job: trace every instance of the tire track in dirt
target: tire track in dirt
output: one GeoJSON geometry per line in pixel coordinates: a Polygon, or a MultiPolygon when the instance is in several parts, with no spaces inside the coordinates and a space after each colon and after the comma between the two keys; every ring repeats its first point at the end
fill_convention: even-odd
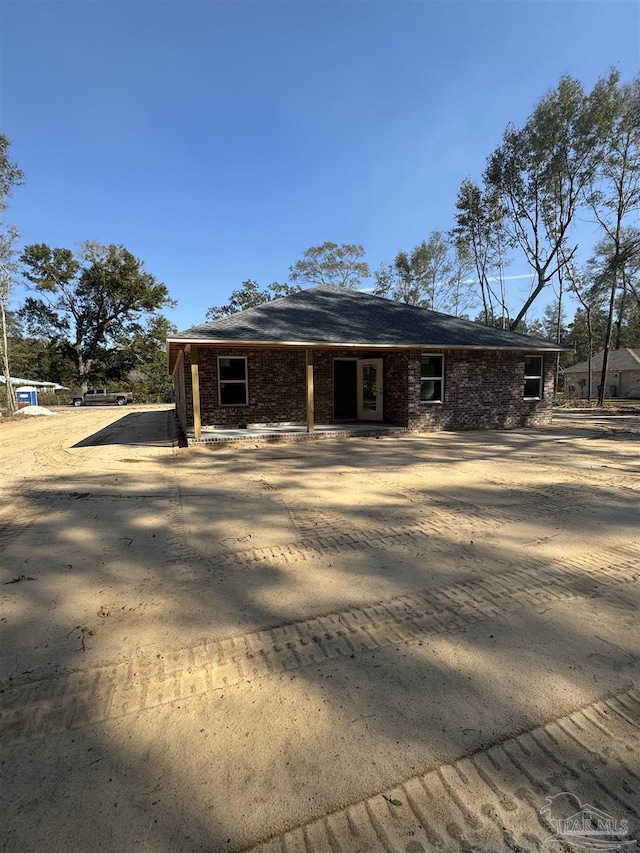
{"type": "MultiPolygon", "coordinates": [[[[418,489],[398,487],[390,479],[373,477],[379,481],[381,487],[413,504],[419,502],[426,513],[443,516],[448,513],[455,518],[457,527],[467,528],[479,524],[495,529],[503,525],[528,521],[534,518],[542,519],[560,517],[570,507],[573,512],[579,512],[581,516],[597,516],[603,511],[599,498],[585,499],[585,482],[576,484],[560,483],[541,488],[528,488],[524,491],[511,481],[493,479],[484,481],[483,487],[495,490],[501,497],[501,506],[481,506],[453,496],[428,495],[418,489]],[[507,510],[502,506],[510,500],[507,510]]],[[[610,482],[597,484],[599,488],[604,485],[622,495],[626,502],[636,501],[637,494],[633,488],[622,488],[619,484],[610,482]]]]}
{"type": "MultiPolygon", "coordinates": [[[[481,537],[483,531],[488,533],[510,522],[513,518],[502,510],[485,509],[453,499],[435,501],[441,509],[428,508],[424,520],[414,523],[377,526],[350,523],[342,517],[327,516],[320,510],[289,510],[292,519],[296,519],[302,536],[289,542],[272,546],[260,547],[238,543],[210,556],[197,552],[185,531],[184,508],[181,488],[174,486],[171,510],[171,545],[174,562],[183,564],[186,577],[188,565],[235,569],[245,567],[266,560],[276,563],[293,563],[321,556],[358,551],[384,550],[390,547],[429,548],[431,553],[436,553],[440,544],[450,550],[452,535],[460,540],[461,532],[481,537]]],[[[534,569],[538,567],[543,568],[548,564],[532,560],[520,563],[534,569]]],[[[610,560],[610,553],[603,553],[603,560],[610,560]]],[[[543,493],[539,499],[544,502],[546,498],[543,493]]],[[[197,569],[192,574],[200,574],[197,569]]]]}
{"type": "Polygon", "coordinates": [[[427,516],[424,522],[406,525],[406,509],[396,509],[387,505],[378,510],[368,506],[361,516],[352,506],[347,513],[339,514],[311,506],[304,506],[300,498],[293,503],[287,499],[285,491],[262,476],[255,481],[263,488],[276,493],[286,508],[297,532],[304,537],[311,535],[343,530],[369,532],[372,519],[383,524],[391,518],[395,520],[395,527],[405,528],[410,527],[427,528],[433,532],[458,532],[462,530],[476,530],[479,525],[491,530],[511,521],[510,515],[501,509],[481,507],[467,501],[451,497],[439,497],[435,495],[426,495],[421,491],[398,487],[397,483],[371,471],[367,471],[367,479],[378,484],[389,493],[402,498],[411,505],[420,504],[422,513],[427,516]]]}
{"type": "Polygon", "coordinates": [[[428,543],[430,547],[434,546],[433,537],[440,537],[449,543],[451,535],[460,536],[461,532],[478,535],[478,527],[490,532],[505,522],[487,518],[481,510],[459,514],[431,509],[424,520],[414,523],[399,523],[392,526],[379,524],[372,525],[371,519],[350,519],[310,508],[290,508],[286,500],[282,500],[299,535],[288,542],[272,546],[260,547],[239,543],[209,556],[198,552],[186,532],[184,497],[181,487],[174,485],[172,489],[170,517],[171,531],[170,544],[173,562],[185,565],[216,567],[227,566],[235,568],[251,564],[265,559],[289,563],[315,556],[360,550],[384,549],[390,546],[424,547],[428,543]]]}
{"type": "MultiPolygon", "coordinates": [[[[587,485],[619,491],[631,497],[640,493],[640,484],[629,483],[629,474],[638,473],[638,469],[632,470],[622,467],[617,469],[612,465],[606,465],[602,464],[600,469],[586,471],[582,469],[577,471],[560,465],[554,467],[557,480],[567,484],[576,482],[575,488],[583,488],[587,485]]],[[[506,481],[498,480],[491,480],[501,485],[506,481]]]]}
{"type": "Polygon", "coordinates": [[[592,554],[566,564],[534,564],[492,576],[487,576],[430,590],[402,595],[366,606],[350,608],[276,626],[146,656],[141,654],[121,662],[69,673],[36,672],[0,684],[0,743],[37,738],[64,730],[144,711],[150,708],[200,695],[248,680],[315,665],[340,657],[349,657],[383,648],[403,647],[435,633],[458,631],[473,623],[512,612],[583,596],[604,588],[637,582],[635,552],[621,552],[619,561],[606,563],[604,554],[592,554]]]}
{"type": "Polygon", "coordinates": [[[368,851],[391,853],[425,853],[432,850],[448,853],[508,850],[518,853],[545,850],[573,850],[577,836],[557,837],[557,818],[570,818],[572,801],[564,811],[554,797],[564,791],[576,796],[582,805],[596,805],[614,821],[628,820],[627,833],[587,836],[587,841],[600,841],[592,849],[621,849],[640,836],[640,695],[633,689],[601,700],[564,717],[452,763],[407,780],[392,789],[315,820],[249,849],[254,853],[357,853],[368,851]]]}

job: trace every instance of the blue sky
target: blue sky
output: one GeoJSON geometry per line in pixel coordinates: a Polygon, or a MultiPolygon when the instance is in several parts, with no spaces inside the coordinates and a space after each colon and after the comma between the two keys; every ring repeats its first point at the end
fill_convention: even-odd
{"type": "MultiPolygon", "coordinates": [[[[308,247],[328,240],[363,244],[372,269],[426,239],[432,230],[452,227],[457,192],[463,177],[479,178],[507,123],[525,121],[535,102],[566,73],[580,79],[587,89],[613,65],[628,81],[640,71],[640,2],[621,0],[566,2],[559,0],[463,1],[273,0],[224,2],[191,0],[0,0],[0,131],[12,139],[12,155],[26,173],[26,185],[15,191],[5,220],[17,224],[24,244],[39,242],[72,248],[85,239],[122,244],[145,262],[147,269],[166,284],[179,306],[166,314],[181,329],[204,320],[207,307],[220,303],[248,277],[263,285],[287,279],[288,269],[308,247]]],[[[512,277],[529,273],[525,261],[517,255],[508,271],[512,277]]],[[[512,303],[525,295],[528,279],[513,279],[512,303]]],[[[585,222],[579,231],[585,254],[594,230],[585,222]]],[[[14,308],[25,295],[17,288],[14,308]]]]}

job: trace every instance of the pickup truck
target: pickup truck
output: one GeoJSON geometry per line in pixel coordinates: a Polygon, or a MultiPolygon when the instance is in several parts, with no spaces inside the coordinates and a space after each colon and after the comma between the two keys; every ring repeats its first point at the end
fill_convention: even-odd
{"type": "Polygon", "coordinates": [[[92,388],[83,394],[72,395],[70,402],[72,406],[79,407],[85,405],[97,405],[114,403],[120,406],[133,402],[133,392],[109,392],[105,389],[94,389],[92,388]]]}

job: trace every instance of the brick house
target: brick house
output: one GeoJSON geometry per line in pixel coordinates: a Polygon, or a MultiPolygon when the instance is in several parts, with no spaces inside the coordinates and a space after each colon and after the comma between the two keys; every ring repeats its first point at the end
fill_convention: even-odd
{"type": "Polygon", "coordinates": [[[200,438],[201,428],[231,428],[286,424],[306,425],[310,432],[316,423],[382,422],[414,430],[450,430],[504,428],[548,423],[551,419],[555,354],[566,347],[341,287],[322,285],[192,328],[167,339],[169,369],[174,377],[177,415],[182,426],[200,438]]]}

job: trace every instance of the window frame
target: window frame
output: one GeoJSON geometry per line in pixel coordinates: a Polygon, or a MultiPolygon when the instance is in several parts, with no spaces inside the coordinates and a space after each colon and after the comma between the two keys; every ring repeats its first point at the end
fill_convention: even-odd
{"type": "Polygon", "coordinates": [[[534,401],[543,399],[544,379],[544,359],[543,355],[535,355],[531,354],[524,357],[524,400],[534,401]],[[529,396],[526,394],[527,380],[538,380],[538,394],[534,396],[529,396]],[[527,372],[527,359],[538,359],[540,367],[538,373],[527,372]]]}
{"type": "Polygon", "coordinates": [[[218,399],[220,407],[232,407],[245,406],[249,405],[248,376],[248,361],[246,356],[235,356],[225,355],[226,356],[217,355],[217,362],[218,390],[218,399]],[[221,366],[221,359],[230,360],[240,360],[244,361],[244,379],[240,380],[234,379],[235,380],[222,379],[220,370],[221,366]],[[245,386],[245,403],[226,403],[222,401],[222,384],[228,385],[232,384],[245,386]]]}
{"type": "Polygon", "coordinates": [[[445,387],[445,358],[444,353],[428,352],[420,352],[420,399],[419,401],[421,405],[435,405],[444,403],[445,387]],[[440,399],[422,400],[422,381],[431,380],[440,381],[440,399]],[[422,372],[422,358],[432,358],[437,357],[441,359],[441,373],[437,376],[427,376],[423,377],[422,372]]]}

